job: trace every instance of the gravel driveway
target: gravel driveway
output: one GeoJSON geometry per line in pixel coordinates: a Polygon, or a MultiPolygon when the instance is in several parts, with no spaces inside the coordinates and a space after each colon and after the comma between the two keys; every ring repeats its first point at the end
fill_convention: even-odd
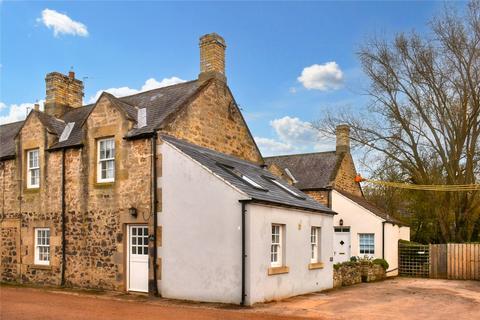
{"type": "Polygon", "coordinates": [[[456,281],[425,279],[396,278],[381,282],[355,285],[355,286],[291,298],[283,301],[257,305],[252,308],[246,308],[224,305],[183,302],[132,295],[104,293],[97,295],[85,292],[8,286],[0,286],[0,320],[18,319],[87,319],[91,320],[118,319],[155,319],[159,320],[206,319],[298,319],[302,318],[327,319],[420,319],[425,320],[434,319],[463,320],[480,319],[480,281],[456,281]]]}

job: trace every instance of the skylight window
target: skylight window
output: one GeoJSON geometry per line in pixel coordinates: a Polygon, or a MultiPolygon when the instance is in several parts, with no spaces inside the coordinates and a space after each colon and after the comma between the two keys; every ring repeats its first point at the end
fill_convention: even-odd
{"type": "Polygon", "coordinates": [[[243,175],[241,175],[241,178],[248,183],[259,189],[263,189],[263,187],[247,176],[243,175]]]}
{"type": "Polygon", "coordinates": [[[292,181],[294,184],[298,182],[298,180],[296,180],[296,179],[288,168],[285,168],[284,170],[289,177],[292,181]]]}
{"type": "Polygon", "coordinates": [[[141,128],[146,126],[147,125],[147,121],[146,108],[140,108],[142,109],[138,109],[137,114],[137,128],[141,128]]]}
{"type": "Polygon", "coordinates": [[[59,142],[61,142],[66,141],[69,137],[75,124],[75,122],[68,122],[61,134],[60,139],[59,137],[59,142]]]}
{"type": "Polygon", "coordinates": [[[305,199],[306,198],[282,184],[274,178],[266,176],[263,176],[263,178],[264,178],[282,189],[283,190],[297,198],[301,199],[305,199]]]}
{"type": "Polygon", "coordinates": [[[232,175],[240,179],[247,184],[257,189],[264,191],[269,191],[263,187],[258,183],[254,180],[241,172],[237,169],[231,166],[221,163],[217,163],[217,165],[232,175]]]}

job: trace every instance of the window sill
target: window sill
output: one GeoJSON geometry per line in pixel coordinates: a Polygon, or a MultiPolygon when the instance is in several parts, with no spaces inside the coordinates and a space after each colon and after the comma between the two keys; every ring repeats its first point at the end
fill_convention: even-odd
{"type": "Polygon", "coordinates": [[[268,268],[268,275],[272,275],[283,274],[289,273],[289,267],[287,266],[282,266],[280,267],[272,267],[268,268]]]}
{"type": "Polygon", "coordinates": [[[95,188],[112,188],[114,186],[114,182],[96,182],[94,185],[95,188]]]}
{"type": "Polygon", "coordinates": [[[26,193],[38,193],[40,191],[40,187],[32,187],[30,188],[24,188],[23,192],[26,193]]]}
{"type": "Polygon", "coordinates": [[[30,265],[30,268],[33,269],[50,270],[52,269],[52,266],[50,265],[45,265],[33,264],[35,265],[30,265]]]}
{"type": "Polygon", "coordinates": [[[309,270],[322,269],[324,268],[324,263],[322,262],[315,262],[317,263],[312,263],[308,264],[308,268],[309,270]]]}

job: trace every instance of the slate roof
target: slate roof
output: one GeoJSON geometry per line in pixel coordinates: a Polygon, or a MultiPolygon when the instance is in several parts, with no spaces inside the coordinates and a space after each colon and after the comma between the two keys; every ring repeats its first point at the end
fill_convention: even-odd
{"type": "Polygon", "coordinates": [[[320,189],[329,187],[331,182],[335,177],[340,163],[343,158],[342,154],[338,156],[334,150],[329,152],[309,153],[304,154],[286,155],[270,157],[265,157],[265,163],[269,165],[274,163],[284,171],[287,167],[298,182],[294,185],[299,189],[303,190],[314,189],[320,189]]]}
{"type": "Polygon", "coordinates": [[[388,222],[394,224],[405,226],[408,226],[405,223],[393,217],[392,217],[386,213],[381,209],[371,203],[363,197],[353,195],[349,193],[339,189],[335,189],[335,191],[336,191],[362,207],[388,222]]]}
{"type": "Polygon", "coordinates": [[[15,157],[15,145],[14,141],[15,137],[20,129],[23,125],[24,121],[20,121],[18,122],[10,123],[8,124],[0,125],[0,160],[7,159],[15,157]]]}
{"type": "Polygon", "coordinates": [[[37,115],[39,119],[42,123],[48,130],[48,131],[57,135],[61,135],[62,132],[66,124],[63,120],[58,119],[43,112],[33,110],[32,113],[37,115]]]}
{"type": "MultiPolygon", "coordinates": [[[[165,87],[159,88],[129,96],[117,98],[110,94],[105,92],[102,95],[107,97],[115,106],[124,111],[126,116],[131,120],[137,122],[137,117],[138,109],[142,108],[146,108],[147,118],[147,125],[141,128],[134,128],[127,134],[127,138],[133,138],[148,133],[161,128],[167,123],[171,116],[175,113],[204,86],[210,82],[206,81],[202,86],[197,80],[190,81],[165,87]]],[[[73,109],[65,113],[62,119],[57,119],[42,112],[36,112],[41,122],[46,126],[48,130],[60,136],[66,124],[70,122],[76,122],[68,139],[51,146],[50,150],[58,149],[68,147],[81,146],[84,140],[83,125],[96,104],[91,104],[82,107],[73,109]]],[[[6,158],[15,156],[15,144],[14,139],[24,122],[0,125],[1,140],[0,149],[0,160],[6,158]],[[12,130],[16,132],[11,133],[12,130]]]]}
{"type": "Polygon", "coordinates": [[[331,214],[335,214],[332,210],[314,200],[296,188],[291,186],[271,173],[266,169],[260,165],[202,147],[166,135],[162,135],[163,140],[171,144],[190,157],[204,166],[217,175],[245,193],[255,201],[264,202],[279,205],[304,209],[331,214]],[[243,180],[239,177],[225,169],[220,165],[225,165],[234,168],[234,170],[251,179],[266,190],[256,188],[243,180]],[[298,194],[300,198],[295,196],[284,190],[264,177],[276,180],[287,188],[298,194]]]}

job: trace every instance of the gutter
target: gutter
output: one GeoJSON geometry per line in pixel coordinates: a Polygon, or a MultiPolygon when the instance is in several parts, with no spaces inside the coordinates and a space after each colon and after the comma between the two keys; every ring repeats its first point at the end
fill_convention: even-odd
{"type": "Polygon", "coordinates": [[[61,286],[65,286],[65,281],[66,259],[66,215],[65,211],[66,206],[65,201],[65,149],[62,149],[62,154],[61,177],[61,225],[62,231],[61,229],[62,234],[61,235],[62,239],[61,244],[62,242],[62,259],[61,280],[61,286]]]}
{"type": "Polygon", "coordinates": [[[153,285],[152,290],[153,295],[158,295],[157,270],[157,258],[158,254],[157,241],[157,222],[158,224],[157,209],[157,172],[156,168],[157,152],[156,143],[157,137],[157,133],[154,131],[151,137],[152,158],[151,173],[152,178],[151,189],[151,198],[152,200],[151,207],[153,219],[153,238],[154,248],[152,254],[153,264],[152,262],[153,270],[153,285]]]}

